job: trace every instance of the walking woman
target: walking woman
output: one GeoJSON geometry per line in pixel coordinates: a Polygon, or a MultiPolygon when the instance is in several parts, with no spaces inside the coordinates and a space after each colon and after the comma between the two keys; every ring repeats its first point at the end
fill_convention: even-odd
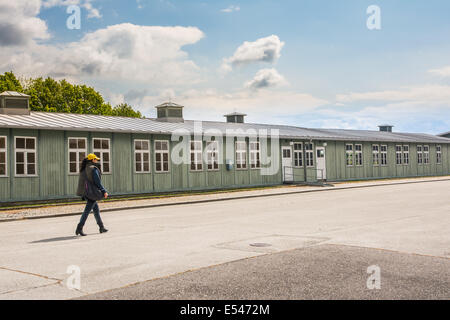
{"type": "Polygon", "coordinates": [[[99,232],[102,233],[109,231],[104,227],[100,214],[99,208],[97,201],[103,198],[107,199],[108,194],[101,182],[101,173],[100,166],[98,162],[101,159],[96,156],[97,155],[90,153],[83,161],[81,165],[80,172],[77,195],[82,197],[83,200],[87,200],[86,206],[76,229],[76,235],[87,236],[83,232],[83,228],[89,214],[93,210],[96,221],[99,227],[99,232]]]}

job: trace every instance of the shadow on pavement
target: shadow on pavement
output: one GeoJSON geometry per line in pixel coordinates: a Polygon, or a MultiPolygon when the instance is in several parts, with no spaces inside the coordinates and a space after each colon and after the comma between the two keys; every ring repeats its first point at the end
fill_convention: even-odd
{"type": "Polygon", "coordinates": [[[38,240],[30,242],[28,243],[43,243],[50,242],[63,241],[72,240],[78,238],[78,236],[69,236],[65,237],[58,237],[46,239],[38,240]]]}

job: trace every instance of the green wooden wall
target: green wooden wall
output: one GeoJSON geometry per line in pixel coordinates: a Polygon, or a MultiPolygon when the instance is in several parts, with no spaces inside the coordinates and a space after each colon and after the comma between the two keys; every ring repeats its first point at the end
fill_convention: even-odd
{"type": "MultiPolygon", "coordinates": [[[[169,140],[171,154],[176,143],[170,141],[170,136],[145,134],[84,132],[69,131],[29,130],[0,128],[0,135],[8,137],[8,175],[0,178],[0,202],[65,198],[75,197],[78,179],[78,174],[68,174],[68,137],[82,137],[87,139],[87,152],[93,152],[93,138],[109,138],[111,143],[111,173],[102,175],[102,182],[111,194],[127,194],[226,188],[282,184],[282,170],[280,167],[274,175],[261,175],[261,169],[250,169],[249,152],[247,152],[247,169],[237,170],[235,164],[233,143],[231,155],[225,155],[226,143],[222,143],[221,154],[224,160],[216,171],[208,171],[205,163],[202,171],[192,172],[188,164],[170,164],[168,173],[156,173],[153,148],[155,140],[169,140]],[[37,138],[37,156],[38,162],[37,175],[32,177],[16,177],[14,169],[14,136],[28,136],[37,138]],[[151,173],[136,173],[134,166],[134,139],[150,140],[150,153],[151,173]],[[225,163],[227,159],[233,161],[233,168],[227,171],[225,163]]],[[[313,141],[314,147],[326,144],[327,180],[336,181],[361,179],[444,175],[450,174],[450,144],[441,144],[443,164],[436,165],[436,144],[430,144],[430,165],[417,165],[416,144],[410,144],[410,165],[395,165],[395,143],[388,143],[388,165],[373,167],[372,162],[372,143],[355,141],[350,143],[363,145],[363,166],[345,166],[345,144],[350,142],[328,141],[313,141]]],[[[290,146],[292,141],[304,143],[306,141],[281,139],[277,157],[281,166],[281,146],[290,146]]],[[[304,168],[294,168],[295,181],[305,181],[304,168]]],[[[316,167],[306,169],[307,181],[316,181],[316,167]]],[[[316,164],[316,152],[314,152],[314,164],[316,164]]],[[[270,154],[271,145],[269,140],[268,149],[270,154]]],[[[206,142],[203,142],[203,151],[206,147],[206,142]]]]}

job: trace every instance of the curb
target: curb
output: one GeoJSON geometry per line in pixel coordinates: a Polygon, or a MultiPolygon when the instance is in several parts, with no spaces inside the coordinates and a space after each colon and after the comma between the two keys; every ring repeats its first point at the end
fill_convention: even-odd
{"type": "MultiPolygon", "coordinates": [[[[410,181],[389,183],[375,184],[359,186],[329,187],[325,189],[305,190],[287,192],[268,194],[253,195],[241,196],[217,199],[196,200],[171,203],[153,204],[129,207],[116,208],[102,209],[101,212],[106,212],[123,211],[133,209],[139,209],[163,207],[191,204],[199,204],[204,203],[225,201],[256,198],[262,197],[279,196],[295,194],[309,193],[344,190],[352,189],[367,188],[383,186],[398,185],[411,184],[450,181],[450,178],[447,179],[428,180],[416,181],[410,181]]],[[[41,219],[63,217],[81,215],[80,211],[75,213],[68,213],[51,215],[47,215],[27,217],[8,219],[0,219],[0,223],[7,222],[41,219]]]]}

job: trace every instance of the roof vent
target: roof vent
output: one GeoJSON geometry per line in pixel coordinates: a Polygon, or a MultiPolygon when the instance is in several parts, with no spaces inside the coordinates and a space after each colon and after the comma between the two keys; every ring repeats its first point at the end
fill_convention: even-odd
{"type": "Polygon", "coordinates": [[[226,121],[229,123],[244,123],[244,116],[245,118],[246,114],[236,112],[232,112],[234,113],[231,113],[223,116],[226,117],[226,121]]]}
{"type": "Polygon", "coordinates": [[[29,104],[29,98],[31,97],[25,94],[12,91],[6,91],[0,94],[0,114],[17,115],[30,115],[29,104]]]}
{"type": "Polygon", "coordinates": [[[157,120],[159,121],[170,122],[184,122],[183,115],[183,106],[171,102],[167,102],[160,105],[156,106],[157,112],[157,120]]]}
{"type": "Polygon", "coordinates": [[[394,127],[393,125],[385,124],[377,126],[379,127],[379,131],[384,132],[392,132],[392,128],[394,127]]]}

